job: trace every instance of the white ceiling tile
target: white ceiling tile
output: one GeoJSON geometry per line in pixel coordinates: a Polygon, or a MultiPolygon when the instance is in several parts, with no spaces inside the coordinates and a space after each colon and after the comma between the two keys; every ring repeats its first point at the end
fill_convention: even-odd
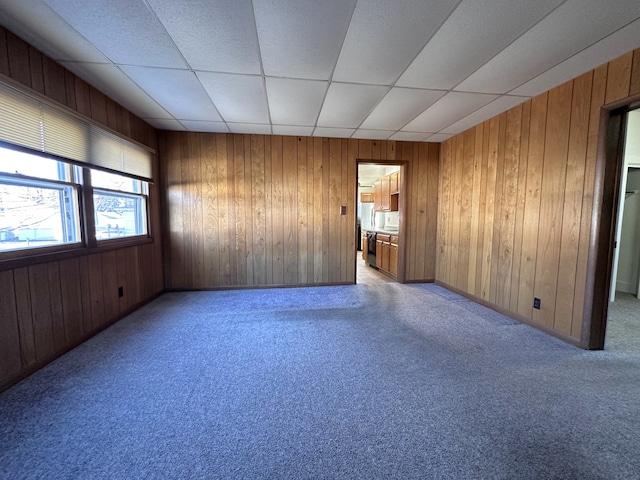
{"type": "Polygon", "coordinates": [[[358,127],[388,91],[389,87],[366,85],[360,85],[336,83],[332,83],[330,86],[318,120],[318,126],[324,126],[350,128],[358,127]]]}
{"type": "Polygon", "coordinates": [[[354,0],[253,0],[254,10],[263,62],[264,73],[268,76],[288,77],[325,80],[329,79],[338,57],[356,1],[354,0]]]}
{"type": "Polygon", "coordinates": [[[52,9],[67,20],[67,22],[112,61],[119,64],[181,68],[186,66],[183,58],[154,12],[149,9],[145,2],[126,0],[96,0],[92,1],[76,0],[44,0],[52,9]]]}
{"type": "Polygon", "coordinates": [[[316,127],[313,133],[313,136],[318,137],[343,138],[349,138],[355,131],[355,129],[332,128],[330,127],[316,127]]]}
{"type": "Polygon", "coordinates": [[[227,123],[221,122],[200,121],[186,120],[181,120],[180,122],[185,126],[187,130],[197,132],[205,132],[224,133],[228,133],[229,129],[226,124],[227,123]]]}
{"type": "Polygon", "coordinates": [[[133,80],[169,111],[176,119],[212,121],[218,121],[222,120],[204,89],[193,72],[182,70],[165,69],[131,66],[121,66],[122,70],[133,80]]]}
{"type": "Polygon", "coordinates": [[[91,84],[132,112],[141,117],[163,118],[168,119],[172,118],[171,114],[164,109],[156,100],[151,97],[116,66],[111,64],[61,62],[63,66],[91,84]]]}
{"type": "Polygon", "coordinates": [[[601,0],[569,0],[519,38],[457,86],[456,90],[466,91],[504,93],[510,91],[596,42],[632,21],[640,17],[640,2],[636,0],[618,0],[614,2],[605,2],[601,0]]]}
{"type": "Polygon", "coordinates": [[[273,125],[273,135],[303,136],[311,136],[315,127],[296,126],[282,125],[273,125]]]}
{"type": "Polygon", "coordinates": [[[427,41],[436,31],[455,7],[459,0],[426,1],[422,0],[406,0],[400,3],[388,0],[358,0],[338,61],[333,77],[334,81],[391,85],[421,50],[427,41]]]}
{"type": "Polygon", "coordinates": [[[251,0],[191,0],[187,2],[177,2],[173,0],[147,0],[192,68],[196,70],[204,70],[221,72],[261,74],[258,42],[251,0]],[[218,47],[224,44],[224,48],[218,47]]]}
{"type": "Polygon", "coordinates": [[[232,133],[249,134],[257,134],[268,135],[272,134],[271,125],[256,124],[244,123],[228,123],[229,128],[232,133]]]}
{"type": "Polygon", "coordinates": [[[388,93],[365,120],[360,127],[367,129],[377,129],[381,130],[388,129],[398,130],[422,112],[445,94],[446,91],[409,89],[405,88],[392,88],[388,93]]]}
{"type": "Polygon", "coordinates": [[[530,97],[508,96],[502,96],[458,121],[441,130],[441,133],[454,134],[460,133],[510,109],[528,100],[530,97]]]}
{"type": "Polygon", "coordinates": [[[266,78],[266,86],[272,122],[276,124],[291,125],[313,126],[317,119],[329,82],[322,81],[302,80],[275,78],[266,78]]]}
{"type": "Polygon", "coordinates": [[[582,51],[510,92],[515,95],[535,96],[583,74],[596,66],[607,62],[634,49],[639,46],[640,19],[630,24],[590,47],[582,51]]]}
{"type": "Polygon", "coordinates": [[[105,63],[109,61],[105,56],[51,9],[48,5],[39,0],[11,2],[0,2],[0,15],[2,25],[50,57],[59,61],[68,60],[105,63]]]}
{"type": "Polygon", "coordinates": [[[454,135],[450,134],[438,133],[425,138],[427,142],[435,143],[439,143],[444,141],[452,137],[454,135]]]}
{"type": "Polygon", "coordinates": [[[430,136],[431,134],[420,133],[416,132],[404,132],[400,131],[395,133],[389,138],[390,140],[405,141],[424,141],[426,137],[430,136]]]}
{"type": "Polygon", "coordinates": [[[243,75],[220,74],[205,72],[198,72],[197,75],[225,121],[237,123],[270,123],[264,80],[260,77],[243,75]]]}
{"type": "Polygon", "coordinates": [[[524,2],[509,0],[464,0],[451,15],[400,78],[396,85],[425,88],[442,89],[451,89],[537,22],[564,0],[540,0],[524,2]]]}
{"type": "Polygon", "coordinates": [[[496,99],[497,95],[478,94],[455,92],[450,92],[439,100],[420,115],[404,127],[402,131],[411,131],[438,132],[461,118],[473,112],[483,106],[496,99]]]}
{"type": "Polygon", "coordinates": [[[161,130],[180,131],[187,131],[187,129],[178,121],[174,119],[166,119],[148,118],[144,118],[144,120],[154,127],[161,130]]]}
{"type": "Polygon", "coordinates": [[[358,129],[352,136],[352,138],[367,139],[372,139],[385,140],[389,138],[394,132],[393,130],[389,131],[380,130],[376,130],[358,129]]]}

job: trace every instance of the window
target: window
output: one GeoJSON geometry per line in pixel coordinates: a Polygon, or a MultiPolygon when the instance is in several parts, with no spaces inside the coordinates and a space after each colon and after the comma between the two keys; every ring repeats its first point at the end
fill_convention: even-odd
{"type": "Polygon", "coordinates": [[[77,173],[73,166],[55,160],[0,147],[0,252],[65,244],[79,244],[82,240],[79,219],[77,173]]]}
{"type": "Polygon", "coordinates": [[[147,206],[148,186],[146,182],[128,177],[96,170],[91,170],[91,177],[92,182],[95,225],[95,233],[97,241],[113,238],[147,235],[147,206]]]}
{"type": "Polygon", "coordinates": [[[38,250],[38,254],[73,247],[94,247],[102,241],[148,236],[148,183],[152,178],[152,156],[153,150],[124,138],[39,94],[0,81],[0,260],[13,259],[33,255],[32,249],[47,247],[44,251],[38,250]]]}

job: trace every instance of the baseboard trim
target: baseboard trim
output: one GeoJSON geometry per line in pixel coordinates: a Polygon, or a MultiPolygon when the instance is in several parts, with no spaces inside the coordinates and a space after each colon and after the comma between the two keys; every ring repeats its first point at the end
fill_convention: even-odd
{"type": "Polygon", "coordinates": [[[142,301],[126,310],[122,312],[116,317],[93,330],[85,334],[76,341],[70,344],[63,349],[51,356],[43,359],[25,368],[15,375],[7,378],[0,381],[0,393],[12,387],[53,361],[69,352],[104,330],[108,328],[140,308],[154,300],[163,294],[165,290],[161,290],[147,299],[142,301]]]}
{"type": "Polygon", "coordinates": [[[582,344],[580,340],[571,336],[542,324],[535,322],[528,318],[491,303],[486,300],[447,284],[439,280],[435,280],[435,283],[440,286],[482,305],[487,307],[499,313],[515,320],[519,322],[535,328],[574,346],[584,349],[589,349],[588,346],[582,344]]]}

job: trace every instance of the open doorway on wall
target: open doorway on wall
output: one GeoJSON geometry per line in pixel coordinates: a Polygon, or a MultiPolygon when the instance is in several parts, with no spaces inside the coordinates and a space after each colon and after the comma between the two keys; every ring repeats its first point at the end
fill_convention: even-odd
{"type": "Polygon", "coordinates": [[[401,164],[358,162],[356,213],[357,224],[356,284],[380,284],[398,281],[403,278],[403,269],[399,269],[401,254],[404,242],[400,226],[404,206],[402,172],[401,164]]]}
{"type": "Polygon", "coordinates": [[[624,128],[624,142],[620,172],[617,215],[613,256],[608,313],[605,342],[605,349],[631,353],[640,353],[640,108],[626,113],[626,128],[624,128]]]}

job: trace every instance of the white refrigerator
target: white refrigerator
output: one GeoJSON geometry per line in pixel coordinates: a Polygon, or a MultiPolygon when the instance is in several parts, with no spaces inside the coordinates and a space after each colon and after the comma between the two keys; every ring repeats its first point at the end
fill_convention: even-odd
{"type": "Polygon", "coordinates": [[[365,203],[358,203],[358,220],[362,230],[374,230],[374,204],[371,202],[367,202],[365,203]]]}

